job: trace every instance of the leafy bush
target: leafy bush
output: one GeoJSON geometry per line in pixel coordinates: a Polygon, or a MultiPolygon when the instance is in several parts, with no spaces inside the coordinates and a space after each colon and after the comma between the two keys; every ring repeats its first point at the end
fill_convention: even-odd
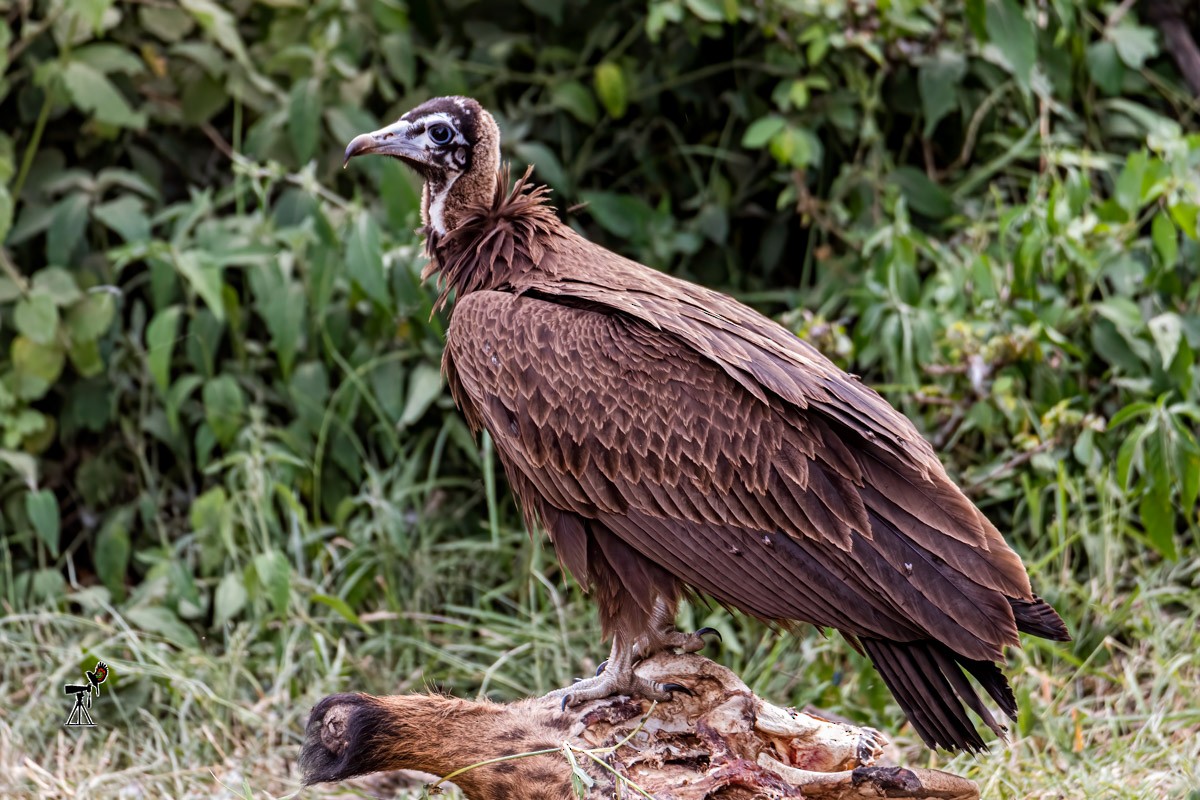
{"type": "Polygon", "coordinates": [[[0,162],[0,427],[2,464],[0,599],[8,608],[66,604],[68,587],[101,585],[137,625],[182,643],[243,618],[281,618],[327,611],[360,625],[362,613],[505,603],[486,590],[527,567],[514,554],[476,558],[458,542],[493,543],[520,522],[497,480],[488,442],[474,444],[441,388],[437,370],[444,324],[419,281],[418,184],[398,165],[378,160],[340,171],[341,146],[431,94],[471,93],[499,116],[509,159],[535,163],[571,224],[630,256],[745,296],[885,391],[922,426],[969,489],[1025,552],[1062,553],[1087,535],[1072,520],[1105,514],[1139,555],[1175,557],[1181,541],[1194,548],[1197,525],[1200,316],[1200,136],[1186,133],[1196,115],[1153,31],[1125,5],[974,0],[961,4],[680,0],[594,4],[556,0],[513,2],[113,2],[3,3],[0,162]]]}

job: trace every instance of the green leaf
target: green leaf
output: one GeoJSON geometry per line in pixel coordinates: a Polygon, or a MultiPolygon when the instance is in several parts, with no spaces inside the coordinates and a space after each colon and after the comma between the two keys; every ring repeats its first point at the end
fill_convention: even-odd
{"type": "Polygon", "coordinates": [[[125,579],[131,551],[131,542],[128,526],[130,515],[123,510],[113,514],[105,524],[96,540],[94,559],[97,575],[114,596],[123,597],[125,593],[125,579]]]}
{"type": "Polygon", "coordinates": [[[1175,560],[1178,556],[1174,540],[1175,526],[1175,514],[1166,489],[1157,486],[1153,491],[1145,492],[1139,504],[1139,513],[1150,543],[1159,554],[1170,560],[1175,560]]]}
{"type": "Polygon", "coordinates": [[[891,179],[900,189],[909,205],[914,211],[933,219],[942,219],[951,215],[954,210],[953,200],[948,192],[928,178],[924,172],[912,167],[900,167],[893,172],[891,179]]]}
{"type": "Polygon", "coordinates": [[[10,353],[12,358],[15,392],[17,396],[27,400],[33,400],[42,397],[58,378],[65,364],[65,352],[57,341],[50,344],[40,344],[24,336],[18,336],[13,340],[10,353]]]}
{"type": "Polygon", "coordinates": [[[71,193],[58,202],[52,209],[46,241],[46,255],[48,264],[69,265],[73,253],[83,238],[88,218],[88,197],[82,193],[71,193]]]}
{"type": "Polygon", "coordinates": [[[173,263],[176,269],[203,300],[214,316],[219,320],[224,320],[225,313],[222,294],[223,271],[220,264],[213,261],[211,254],[198,250],[173,251],[173,263]]]}
{"type": "Polygon", "coordinates": [[[195,25],[194,19],[181,9],[173,6],[156,6],[143,4],[138,6],[138,18],[140,25],[152,34],[168,43],[173,43],[181,40],[191,32],[195,25]]]}
{"type": "Polygon", "coordinates": [[[281,370],[285,378],[290,375],[304,327],[307,313],[307,297],[303,285],[295,281],[291,281],[263,303],[262,313],[271,337],[272,346],[278,356],[281,370]]]}
{"type": "Polygon", "coordinates": [[[146,328],[147,365],[153,379],[159,390],[165,392],[170,384],[170,366],[174,349],[177,339],[178,326],[182,312],[179,306],[171,306],[157,313],[146,328]]]}
{"type": "Polygon", "coordinates": [[[234,378],[229,375],[222,375],[205,383],[202,393],[206,421],[221,445],[226,448],[232,443],[244,424],[245,403],[242,391],[234,378]]]}
{"type": "Polygon", "coordinates": [[[372,15],[382,30],[388,31],[407,30],[410,26],[407,3],[402,0],[384,0],[380,2],[372,2],[371,7],[372,15]]]}
{"type": "Polygon", "coordinates": [[[1118,450],[1116,462],[1116,475],[1118,484],[1123,490],[1128,491],[1131,485],[1132,469],[1140,451],[1140,444],[1143,434],[1142,428],[1136,428],[1126,436],[1118,450]]]}
{"type": "Polygon", "coordinates": [[[230,571],[223,576],[215,591],[213,603],[214,609],[213,625],[217,628],[237,616],[245,606],[248,598],[243,576],[240,572],[230,571]]]}
{"type": "MultiPolygon", "coordinates": [[[[0,20],[0,76],[2,76],[7,72],[10,62],[9,57],[10,55],[9,50],[12,40],[12,30],[8,20],[0,20]]],[[[5,183],[7,178],[1,178],[0,183],[5,183]]],[[[3,94],[0,94],[0,100],[3,100],[3,94]]],[[[0,237],[1,242],[4,237],[0,237]]]]}
{"type": "Polygon", "coordinates": [[[987,4],[986,29],[989,39],[997,48],[1007,64],[1009,70],[1023,90],[1028,91],[1036,58],[1036,41],[1033,28],[1025,16],[1023,6],[1015,0],[989,0],[987,4]]]}
{"type": "Polygon", "coordinates": [[[548,19],[556,26],[561,25],[563,17],[564,0],[523,0],[523,4],[536,13],[548,19]]]}
{"type": "Polygon", "coordinates": [[[115,199],[92,208],[92,216],[128,242],[139,242],[149,240],[151,232],[151,224],[146,214],[144,201],[132,194],[124,194],[115,199]]]}
{"type": "Polygon", "coordinates": [[[612,118],[619,119],[626,113],[628,103],[628,91],[624,75],[619,65],[613,62],[605,61],[596,66],[594,73],[594,83],[597,95],[612,118]]]}
{"type": "Polygon", "coordinates": [[[81,110],[92,115],[99,121],[113,126],[137,129],[145,128],[147,118],[145,113],[135,111],[126,99],[104,74],[91,65],[78,61],[71,61],[62,71],[62,80],[74,105],[81,110]]]}
{"type": "Polygon", "coordinates": [[[165,642],[178,648],[199,649],[199,641],[194,632],[169,609],[161,606],[139,606],[125,612],[125,618],[135,629],[160,636],[165,642]]]}
{"type": "Polygon", "coordinates": [[[356,216],[350,227],[347,238],[345,261],[350,278],[358,285],[367,296],[384,308],[391,308],[391,298],[384,275],[379,229],[373,218],[366,210],[362,210],[356,216]]]}
{"type": "Polygon", "coordinates": [[[1096,313],[1111,321],[1123,332],[1135,332],[1141,330],[1144,323],[1144,319],[1141,310],[1135,302],[1127,297],[1114,295],[1099,303],[1095,304],[1094,309],[1096,313]]]}
{"type": "Polygon", "coordinates": [[[962,54],[943,47],[935,57],[922,64],[918,73],[918,85],[925,119],[924,134],[927,138],[932,134],[939,121],[958,106],[959,87],[966,70],[966,61],[962,54]]]}
{"type": "Polygon", "coordinates": [[[307,163],[314,156],[321,132],[321,122],[320,83],[314,78],[295,83],[291,90],[288,108],[288,120],[287,127],[295,155],[300,163],[307,163]]]}
{"type": "Polygon", "coordinates": [[[647,12],[645,25],[647,36],[651,42],[657,43],[668,23],[678,23],[682,21],[683,15],[683,6],[676,0],[654,0],[650,4],[647,12]]]}
{"type": "Polygon", "coordinates": [[[1181,505],[1185,509],[1196,508],[1197,497],[1200,493],[1200,454],[1181,449],[1177,456],[1179,461],[1181,505]]]}
{"type": "Polygon", "coordinates": [[[1168,210],[1172,219],[1186,237],[1192,240],[1200,239],[1200,205],[1183,202],[1178,202],[1169,206],[1168,210]]]}
{"type": "Polygon", "coordinates": [[[770,115],[755,120],[747,129],[743,135],[741,143],[744,148],[751,149],[759,149],[765,146],[773,137],[784,129],[787,121],[782,117],[777,115],[770,115]]]}
{"type": "Polygon", "coordinates": [[[36,292],[18,302],[14,314],[14,322],[18,331],[32,341],[39,344],[49,344],[55,341],[58,329],[59,317],[54,301],[46,293],[36,292]]]}
{"type": "Polygon", "coordinates": [[[1143,182],[1148,164],[1148,156],[1145,150],[1137,150],[1129,153],[1125,165],[1117,179],[1115,187],[1115,198],[1119,206],[1131,216],[1135,216],[1141,205],[1143,182]]]}
{"type": "Polygon", "coordinates": [[[628,196],[610,192],[584,191],[581,195],[591,216],[607,231],[621,238],[632,238],[649,211],[645,203],[628,196]]]}
{"type": "Polygon", "coordinates": [[[1167,443],[1167,433],[1157,423],[1153,423],[1153,430],[1148,429],[1143,439],[1143,458],[1142,471],[1147,480],[1145,484],[1169,496],[1171,485],[1170,453],[1167,443]]]}
{"type": "Polygon", "coordinates": [[[1169,369],[1178,351],[1183,331],[1182,319],[1176,314],[1168,312],[1157,316],[1151,319],[1148,324],[1151,334],[1162,360],[1163,370],[1169,369]]]}
{"type": "Polygon", "coordinates": [[[1117,428],[1125,422],[1131,419],[1143,416],[1153,410],[1154,406],[1152,403],[1145,401],[1135,401],[1123,407],[1108,420],[1108,429],[1111,430],[1117,428]]]}
{"type": "Polygon", "coordinates": [[[0,449],[0,462],[6,465],[21,478],[30,491],[35,491],[38,479],[38,464],[36,459],[27,453],[4,449],[0,449]]]}
{"type": "Polygon", "coordinates": [[[293,373],[289,382],[289,394],[296,409],[298,419],[314,433],[318,432],[323,421],[325,408],[330,392],[328,375],[324,366],[318,362],[307,362],[298,366],[293,373]]]}
{"type": "Polygon", "coordinates": [[[368,632],[371,630],[360,618],[343,599],[338,597],[324,594],[314,594],[309,598],[313,601],[326,605],[337,613],[350,623],[355,625],[368,632]]]}
{"type": "Polygon", "coordinates": [[[104,364],[100,352],[98,343],[94,340],[76,341],[72,340],[68,347],[68,355],[76,371],[83,377],[94,377],[103,371],[104,364]]]}
{"type": "Polygon", "coordinates": [[[1149,59],[1157,55],[1159,51],[1155,29],[1135,24],[1127,14],[1118,26],[1107,31],[1106,36],[1111,40],[1120,59],[1131,69],[1140,70],[1149,59]]]}
{"type": "Polygon", "coordinates": [[[58,503],[54,493],[49,490],[44,489],[36,492],[28,492],[25,497],[25,504],[26,512],[39,538],[50,551],[53,557],[57,558],[59,553],[60,535],[60,515],[58,503]]]}
{"type": "Polygon", "coordinates": [[[18,299],[23,295],[22,285],[19,284],[10,277],[6,275],[0,274],[0,303],[8,303],[18,299]]]}
{"type": "Polygon", "coordinates": [[[85,63],[106,74],[119,73],[134,76],[144,75],[146,71],[146,63],[131,50],[108,41],[89,44],[74,50],[71,57],[75,60],[85,63]]]}
{"type": "Polygon", "coordinates": [[[400,427],[405,427],[416,422],[442,393],[442,388],[440,370],[435,366],[427,362],[421,362],[413,369],[410,378],[406,403],[404,411],[399,422],[400,427]]]}
{"type": "Polygon", "coordinates": [[[598,110],[591,92],[580,82],[572,80],[555,85],[551,90],[551,101],[554,106],[568,112],[579,121],[586,125],[591,126],[595,125],[598,119],[598,110]]]}
{"type": "Polygon", "coordinates": [[[685,0],[688,10],[699,19],[706,22],[720,22],[725,21],[726,16],[724,6],[721,0],[685,0]]]}
{"type": "Polygon", "coordinates": [[[221,486],[215,486],[206,491],[193,501],[189,515],[189,521],[194,531],[206,536],[219,533],[228,516],[228,495],[221,486]]]}
{"type": "Polygon", "coordinates": [[[5,414],[0,418],[3,422],[2,429],[4,447],[20,447],[35,450],[43,450],[49,444],[48,437],[52,437],[54,432],[50,418],[33,409],[24,408],[5,414]]]}
{"type": "Polygon", "coordinates": [[[0,245],[4,242],[12,226],[14,210],[14,204],[10,192],[6,186],[0,184],[0,245]]]}
{"type": "Polygon", "coordinates": [[[1178,259],[1178,239],[1176,230],[1168,215],[1160,211],[1153,218],[1151,229],[1151,236],[1154,248],[1163,267],[1167,269],[1173,269],[1178,259]]]}
{"type": "Polygon", "coordinates": [[[209,121],[228,105],[230,99],[228,83],[203,72],[184,86],[181,101],[183,120],[190,125],[198,126],[209,121]]]}
{"type": "Polygon", "coordinates": [[[569,187],[568,179],[562,166],[553,150],[542,143],[529,141],[517,143],[513,148],[518,160],[526,162],[535,166],[535,176],[560,192],[566,191],[569,187]]]}
{"type": "Polygon", "coordinates": [[[115,302],[112,295],[104,290],[90,293],[70,308],[67,313],[66,326],[73,341],[78,342],[94,341],[107,332],[115,316],[115,302]]]}
{"type": "Polygon", "coordinates": [[[67,7],[94,33],[99,33],[102,29],[105,15],[114,4],[115,0],[75,0],[67,7]]]}
{"type": "Polygon", "coordinates": [[[281,617],[285,615],[287,611],[289,598],[291,567],[285,556],[280,552],[273,550],[266,553],[259,554],[254,560],[254,565],[260,585],[265,591],[273,606],[276,614],[281,617]]]}
{"type": "Polygon", "coordinates": [[[74,277],[66,270],[60,267],[48,267],[39,271],[34,275],[32,284],[34,292],[42,293],[50,297],[56,306],[64,306],[72,304],[82,296],[74,277]]]}
{"type": "Polygon", "coordinates": [[[964,13],[969,29],[977,41],[984,43],[987,39],[987,30],[986,25],[987,9],[984,0],[966,0],[964,13]]]}
{"type": "Polygon", "coordinates": [[[244,65],[249,65],[249,60],[244,45],[237,28],[237,19],[232,13],[211,0],[181,0],[181,4],[195,19],[214,41],[244,65]]]}
{"type": "Polygon", "coordinates": [[[1116,48],[1110,41],[1096,41],[1088,46],[1086,58],[1089,74],[1093,82],[1107,95],[1116,95],[1120,94],[1125,72],[1125,68],[1118,56],[1116,48]]]}
{"type": "Polygon", "coordinates": [[[782,165],[800,168],[819,162],[821,153],[819,141],[807,130],[787,125],[784,129],[773,136],[770,142],[769,149],[775,159],[782,165]]]}
{"type": "Polygon", "coordinates": [[[1129,343],[1131,337],[1127,333],[1120,330],[1117,325],[1106,319],[1099,319],[1093,323],[1091,331],[1092,345],[1098,355],[1119,371],[1132,376],[1142,375],[1145,371],[1144,364],[1138,353],[1133,350],[1129,343]]]}

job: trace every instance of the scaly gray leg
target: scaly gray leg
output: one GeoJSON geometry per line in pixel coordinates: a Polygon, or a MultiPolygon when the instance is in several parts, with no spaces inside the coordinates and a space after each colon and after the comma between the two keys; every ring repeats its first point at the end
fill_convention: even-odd
{"type": "Polygon", "coordinates": [[[561,698],[564,707],[619,694],[662,700],[668,699],[672,691],[688,691],[685,686],[675,683],[660,683],[639,677],[633,671],[634,664],[662,650],[677,649],[686,652],[697,652],[705,646],[705,634],[721,635],[713,628],[705,628],[688,634],[675,629],[673,609],[661,599],[656,603],[649,622],[647,632],[630,644],[625,644],[619,636],[615,638],[609,658],[602,662],[594,677],[581,680],[568,687],[549,693],[547,697],[561,698]]]}
{"type": "Polygon", "coordinates": [[[660,683],[640,677],[634,671],[635,656],[633,646],[624,644],[616,639],[602,672],[591,678],[581,680],[572,685],[549,693],[548,698],[562,698],[562,709],[589,701],[619,695],[642,697],[654,700],[667,700],[674,691],[690,692],[686,687],[676,683],[660,683]]]}

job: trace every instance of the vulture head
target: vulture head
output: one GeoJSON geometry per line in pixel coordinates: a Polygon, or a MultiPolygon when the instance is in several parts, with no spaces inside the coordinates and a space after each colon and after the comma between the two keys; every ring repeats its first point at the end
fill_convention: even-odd
{"type": "Polygon", "coordinates": [[[492,116],[473,99],[454,96],[431,99],[407,112],[391,125],[355,137],[345,150],[345,162],[356,156],[371,154],[387,155],[397,158],[417,171],[424,179],[422,212],[425,224],[440,234],[453,229],[463,208],[482,198],[490,198],[494,190],[500,159],[499,130],[492,116]]]}

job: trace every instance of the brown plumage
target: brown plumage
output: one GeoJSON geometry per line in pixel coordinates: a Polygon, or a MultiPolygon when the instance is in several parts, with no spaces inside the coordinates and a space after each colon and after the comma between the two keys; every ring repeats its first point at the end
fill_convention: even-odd
{"type": "Polygon", "coordinates": [[[675,632],[672,623],[679,596],[689,589],[785,627],[799,621],[835,628],[870,657],[919,734],[931,747],[983,748],[967,707],[999,734],[1003,731],[965,677],[971,674],[1010,718],[1016,702],[998,666],[1006,645],[1019,645],[1018,630],[1057,640],[1070,638],[1056,612],[1033,594],[1023,565],[995,528],[955,485],[912,423],[879,396],[787,330],[732,298],[645,267],[588,241],[560,221],[527,173],[509,190],[507,173],[499,170],[499,133],[489,114],[469,98],[438,98],[410,112],[393,126],[355,138],[346,155],[391,154],[416,167],[426,179],[424,210],[430,275],[439,276],[442,304],[455,295],[443,366],[453,396],[473,430],[487,429],[528,520],[545,527],[563,564],[599,604],[602,629],[615,642],[605,674],[562,691],[574,701],[623,690],[658,696],[674,687],[640,681],[632,674],[633,659],[667,647],[697,648],[699,637],[675,632]]]}

